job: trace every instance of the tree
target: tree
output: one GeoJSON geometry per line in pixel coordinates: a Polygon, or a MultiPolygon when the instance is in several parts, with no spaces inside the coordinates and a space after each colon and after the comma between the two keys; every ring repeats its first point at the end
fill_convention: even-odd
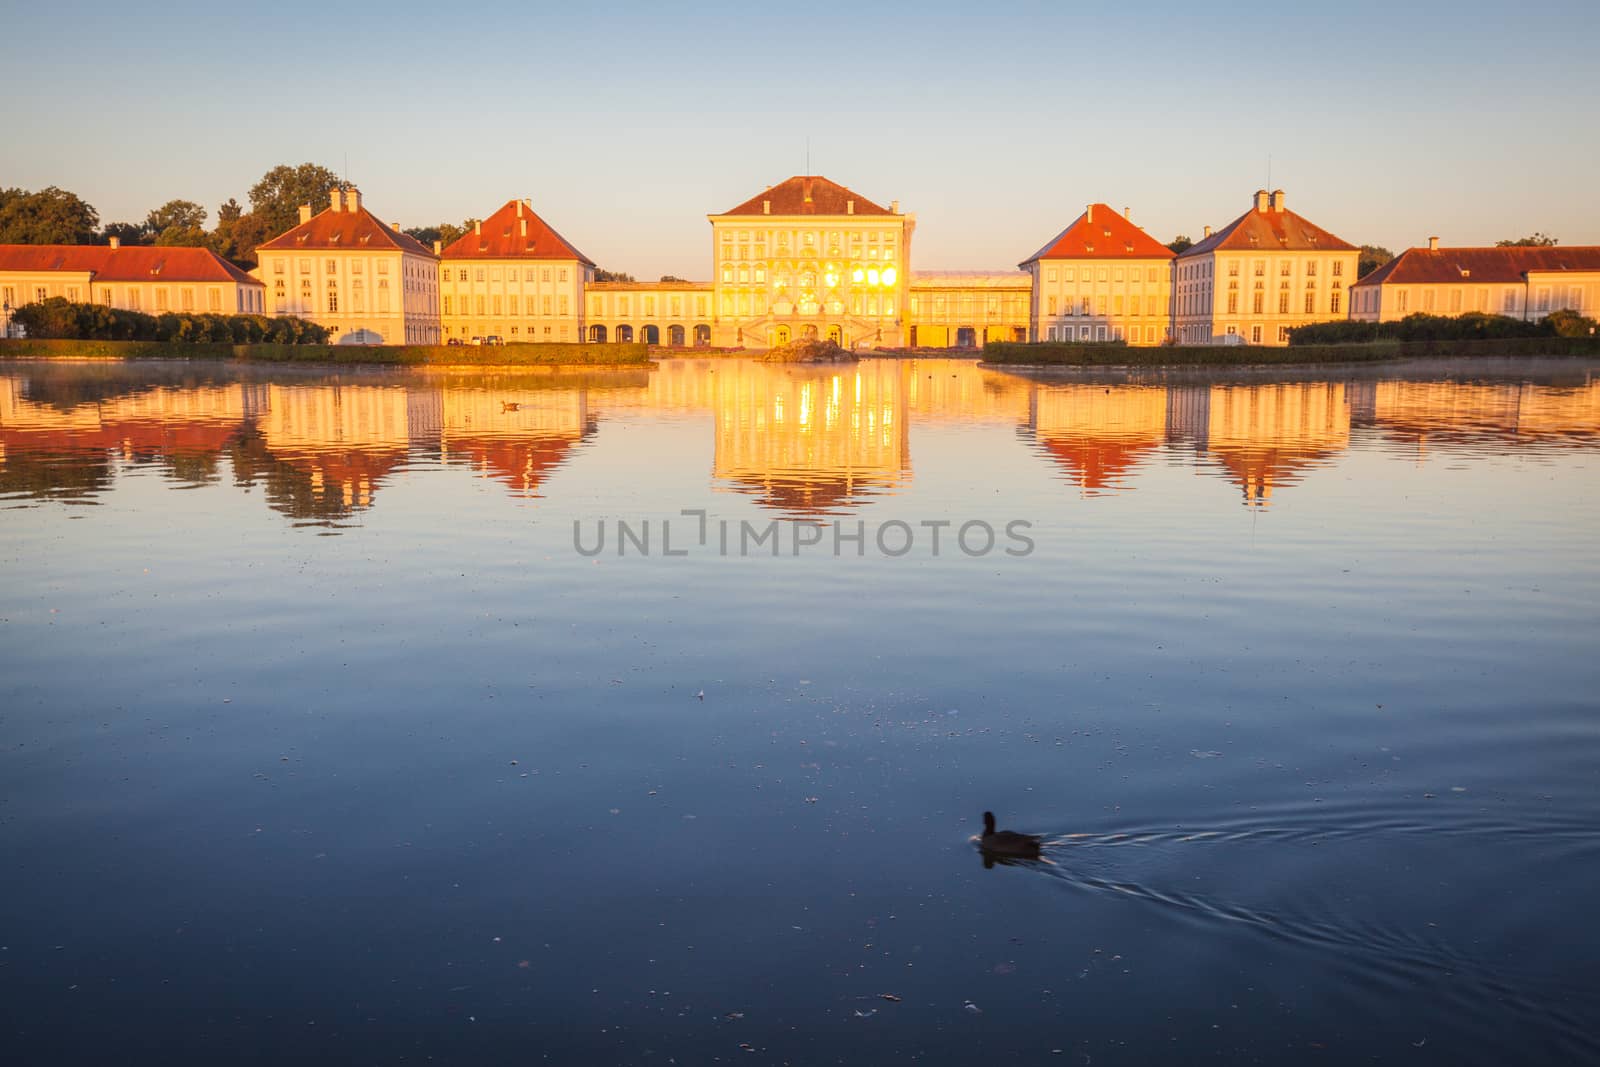
{"type": "Polygon", "coordinates": [[[443,247],[447,247],[472,230],[481,220],[469,217],[458,226],[444,221],[434,226],[424,226],[407,228],[403,232],[430,248],[433,241],[439,241],[443,247]]]}
{"type": "Polygon", "coordinates": [[[1541,232],[1536,232],[1532,235],[1512,240],[1501,240],[1496,242],[1496,247],[1555,247],[1558,243],[1558,239],[1547,235],[1541,232]]]}
{"type": "Polygon", "coordinates": [[[622,272],[614,272],[596,267],[593,281],[600,282],[626,282],[631,283],[636,281],[633,275],[622,272]]]}
{"type": "Polygon", "coordinates": [[[178,199],[170,201],[149,213],[145,222],[145,228],[154,238],[153,244],[165,246],[203,246],[207,244],[207,236],[204,226],[207,216],[206,209],[196,202],[178,199]]]}
{"type": "Polygon", "coordinates": [[[1181,253],[1194,246],[1194,242],[1186,235],[1178,235],[1172,241],[1168,243],[1167,247],[1175,253],[1181,253]]]}
{"type": "Polygon", "coordinates": [[[1357,274],[1358,278],[1362,277],[1391,261],[1394,257],[1393,253],[1385,247],[1370,245],[1361,245],[1359,254],[1357,274]]]}
{"type": "Polygon", "coordinates": [[[295,167],[280,165],[271,169],[248,191],[252,214],[258,217],[262,230],[268,234],[269,240],[299,225],[299,206],[310,204],[316,212],[328,205],[331,191],[342,186],[338,176],[327,168],[308,162],[295,167]]]}
{"type": "Polygon", "coordinates": [[[688,280],[671,274],[661,275],[659,280],[663,283],[684,283],[688,280]]]}
{"type": "Polygon", "coordinates": [[[101,235],[105,243],[109,243],[110,239],[116,238],[124,245],[137,245],[146,243],[149,236],[143,224],[120,222],[106,224],[101,235]]]}
{"type": "Polygon", "coordinates": [[[87,244],[95,242],[99,235],[99,216],[96,210],[73,193],[51,186],[34,193],[18,189],[0,190],[0,243],[39,244],[87,244]]]}

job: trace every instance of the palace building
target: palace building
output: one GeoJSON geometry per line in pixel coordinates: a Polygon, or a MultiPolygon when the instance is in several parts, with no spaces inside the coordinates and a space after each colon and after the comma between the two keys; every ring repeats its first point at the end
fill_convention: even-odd
{"type": "Polygon", "coordinates": [[[269,313],[295,315],[328,327],[332,343],[399,344],[440,344],[439,266],[435,254],[394,226],[386,225],[362,205],[360,192],[353,187],[331,191],[329,207],[314,215],[310,204],[300,207],[300,224],[257,248],[259,264],[254,273],[266,286],[269,313]]]}
{"type": "Polygon", "coordinates": [[[494,336],[509,342],[577,342],[585,339],[585,287],[593,276],[595,265],[534,212],[529,202],[518,198],[507,203],[446,248],[439,251],[439,290],[443,333],[445,340],[464,340],[494,336]]]}
{"type": "Polygon", "coordinates": [[[0,245],[0,300],[5,328],[10,326],[10,311],[57,296],[74,303],[88,303],[158,315],[168,313],[263,314],[264,290],[260,282],[209,250],[196,247],[150,246],[123,246],[116,237],[107,245],[0,245]]]}
{"type": "Polygon", "coordinates": [[[1171,336],[1172,270],[1173,252],[1105,204],[1090,204],[1078,218],[1020,266],[1032,278],[1028,336],[1030,341],[1120,341],[1139,346],[1160,344],[1171,336]]]}
{"type": "Polygon", "coordinates": [[[897,200],[886,208],[825,177],[808,175],[791,177],[723,213],[710,216],[713,243],[712,338],[717,345],[764,347],[807,336],[830,339],[844,346],[900,347],[909,338],[910,246],[916,219],[900,212],[897,200]]]}
{"type": "Polygon", "coordinates": [[[1284,191],[1257,190],[1251,209],[1214,233],[1207,226],[1204,238],[1175,258],[1175,323],[1178,342],[1185,344],[1240,343],[1286,345],[1290,328],[1311,323],[1346,319],[1348,312],[1346,288],[1356,280],[1359,249],[1286,208],[1284,191]]]}
{"type": "Polygon", "coordinates": [[[1438,237],[1431,237],[1426,248],[1412,247],[1359,280],[1351,289],[1350,319],[1361,321],[1394,321],[1416,313],[1454,316],[1472,312],[1536,319],[1558,310],[1571,310],[1593,318],[1600,310],[1600,247],[1440,247],[1438,237]]]}

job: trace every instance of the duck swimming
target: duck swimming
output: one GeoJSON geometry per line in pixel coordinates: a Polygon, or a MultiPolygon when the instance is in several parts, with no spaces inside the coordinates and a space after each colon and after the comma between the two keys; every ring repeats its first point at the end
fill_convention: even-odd
{"type": "Polygon", "coordinates": [[[989,855],[1028,858],[1039,858],[1041,846],[1040,836],[1009,831],[996,831],[995,815],[986,810],[983,814],[984,832],[978,839],[978,847],[989,855]]]}

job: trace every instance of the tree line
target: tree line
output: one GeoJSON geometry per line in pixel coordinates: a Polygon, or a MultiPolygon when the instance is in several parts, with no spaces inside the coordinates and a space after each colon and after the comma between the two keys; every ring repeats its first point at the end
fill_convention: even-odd
{"type": "Polygon", "coordinates": [[[95,304],[73,303],[55,296],[40,303],[27,304],[12,312],[13,321],[24,328],[29,339],[59,339],[191,343],[214,342],[240,344],[270,343],[287,344],[326,344],[330,333],[326,327],[294,316],[234,315],[194,313],[166,313],[158,316],[95,304]]]}
{"type": "MultiPolygon", "coordinates": [[[[333,170],[310,162],[296,166],[280,165],[271,168],[246,193],[248,208],[232,197],[217,207],[215,225],[207,226],[211,214],[200,202],[176,198],[150,210],[142,220],[102,222],[98,211],[75,193],[53,186],[37,191],[0,187],[0,244],[107,244],[113,236],[126,245],[205,247],[245,270],[256,265],[255,248],[299,224],[299,206],[310,203],[317,212],[328,206],[332,192],[344,185],[333,170]]],[[[471,230],[478,220],[469,218],[458,225],[446,222],[433,226],[408,228],[404,232],[431,248],[434,239],[447,245],[471,230]]]]}

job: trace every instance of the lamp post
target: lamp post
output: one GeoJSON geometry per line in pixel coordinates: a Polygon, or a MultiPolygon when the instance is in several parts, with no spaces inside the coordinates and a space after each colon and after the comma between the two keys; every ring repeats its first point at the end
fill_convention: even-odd
{"type": "Polygon", "coordinates": [[[0,305],[0,324],[0,338],[7,339],[11,338],[11,325],[12,307],[8,301],[0,305]]]}

